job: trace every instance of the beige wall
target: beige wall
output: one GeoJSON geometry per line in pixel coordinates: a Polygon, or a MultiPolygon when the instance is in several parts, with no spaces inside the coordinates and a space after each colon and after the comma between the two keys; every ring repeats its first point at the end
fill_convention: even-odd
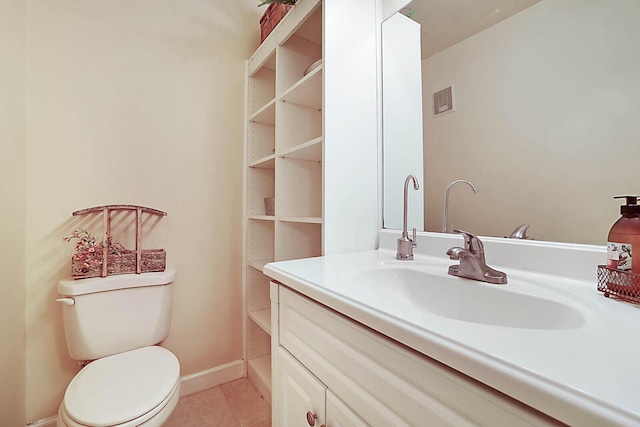
{"type": "Polygon", "coordinates": [[[67,357],[60,310],[55,302],[57,281],[70,273],[71,246],[61,240],[76,227],[85,226],[99,233],[100,227],[70,216],[73,210],[102,204],[121,203],[141,204],[169,212],[167,216],[149,230],[144,246],[166,248],[169,266],[177,269],[172,329],[164,345],[179,357],[183,376],[242,359],[241,272],[243,113],[244,62],[259,43],[259,10],[255,0],[98,0],[29,0],[27,22],[28,211],[27,248],[27,420],[34,420],[55,414],[67,384],[77,371],[76,363],[67,357]]]}
{"type": "Polygon", "coordinates": [[[3,301],[0,311],[0,386],[0,426],[19,426],[25,424],[25,367],[26,345],[25,314],[25,214],[26,192],[25,106],[25,3],[21,0],[0,0],[0,237],[0,270],[4,276],[0,285],[3,301]]]}
{"type": "Polygon", "coordinates": [[[449,224],[483,235],[505,236],[522,223],[532,224],[529,232],[535,239],[582,243],[605,244],[609,228],[619,216],[618,201],[611,200],[613,195],[638,193],[640,153],[638,148],[640,97],[640,53],[637,42],[640,38],[640,1],[620,0],[613,2],[574,0],[544,0],[521,13],[423,62],[425,131],[425,225],[428,231],[439,231],[442,226],[444,189],[454,179],[469,179],[480,191],[475,196],[467,186],[456,187],[450,194],[449,224]],[[433,119],[430,94],[451,84],[455,85],[458,111],[433,119]]]}

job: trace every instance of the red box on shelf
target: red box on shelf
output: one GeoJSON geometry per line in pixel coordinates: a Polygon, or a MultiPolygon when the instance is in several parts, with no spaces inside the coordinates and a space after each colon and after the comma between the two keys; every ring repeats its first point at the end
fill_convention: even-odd
{"type": "Polygon", "coordinates": [[[294,6],[280,3],[271,3],[267,8],[260,20],[261,34],[261,42],[263,42],[282,19],[289,11],[292,7],[294,6]]]}

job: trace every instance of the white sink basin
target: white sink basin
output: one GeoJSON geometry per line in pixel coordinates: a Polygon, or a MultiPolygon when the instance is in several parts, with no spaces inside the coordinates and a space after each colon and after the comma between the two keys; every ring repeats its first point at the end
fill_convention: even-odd
{"type": "Polygon", "coordinates": [[[561,329],[577,329],[585,325],[585,318],[579,311],[568,305],[546,298],[514,291],[518,281],[511,279],[508,285],[496,285],[450,276],[443,272],[428,267],[421,270],[397,267],[377,267],[348,274],[345,278],[345,293],[353,293],[380,307],[391,307],[423,310],[429,313],[446,318],[475,323],[515,328],[556,330],[561,329]]]}

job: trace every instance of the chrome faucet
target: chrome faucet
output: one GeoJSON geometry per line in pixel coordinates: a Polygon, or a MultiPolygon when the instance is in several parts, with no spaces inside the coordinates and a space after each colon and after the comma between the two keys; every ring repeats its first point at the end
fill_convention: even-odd
{"type": "Polygon", "coordinates": [[[527,235],[527,229],[531,226],[528,224],[522,224],[513,231],[509,237],[510,238],[519,239],[523,239],[532,240],[532,238],[527,235]]]}
{"type": "Polygon", "coordinates": [[[415,175],[408,175],[405,181],[404,188],[404,196],[403,229],[402,236],[397,241],[397,253],[396,258],[400,260],[413,260],[413,248],[417,246],[416,239],[416,229],[413,228],[412,238],[409,238],[407,230],[408,200],[408,188],[410,181],[413,181],[414,190],[419,190],[419,185],[415,175]]]}
{"type": "Polygon", "coordinates": [[[504,272],[498,271],[486,265],[483,243],[478,237],[470,233],[460,230],[454,230],[454,232],[462,234],[464,239],[464,248],[458,247],[452,247],[447,252],[451,260],[460,260],[459,265],[453,265],[449,267],[448,274],[451,275],[494,284],[507,284],[507,276],[504,272]]]}
{"type": "Polygon", "coordinates": [[[475,186],[470,182],[466,180],[455,180],[448,185],[445,191],[445,201],[444,208],[443,223],[442,232],[447,233],[448,212],[449,192],[453,186],[459,183],[465,183],[469,185],[472,189],[474,193],[478,192],[475,186]]]}

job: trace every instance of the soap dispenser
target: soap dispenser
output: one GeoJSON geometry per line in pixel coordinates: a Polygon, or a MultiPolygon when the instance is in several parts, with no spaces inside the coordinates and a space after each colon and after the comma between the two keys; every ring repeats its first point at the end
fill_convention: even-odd
{"type": "Polygon", "coordinates": [[[608,235],[607,252],[607,267],[619,270],[640,274],[640,205],[638,205],[638,199],[640,196],[617,196],[613,199],[626,199],[626,204],[620,207],[620,212],[622,216],[612,227],[608,235]]]}

